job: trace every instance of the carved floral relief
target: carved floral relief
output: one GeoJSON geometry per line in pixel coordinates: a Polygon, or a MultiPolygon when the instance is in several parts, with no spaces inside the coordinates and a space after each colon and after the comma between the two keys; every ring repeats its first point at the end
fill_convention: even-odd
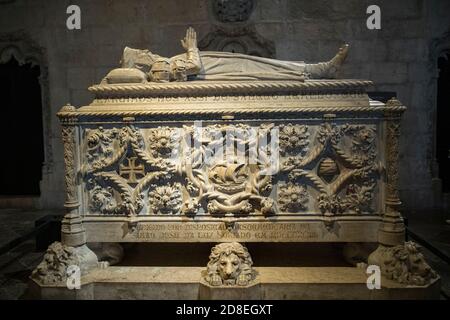
{"type": "Polygon", "coordinates": [[[133,126],[106,128],[86,129],[84,134],[85,146],[85,157],[80,172],[88,193],[89,208],[92,214],[153,214],[160,215],[169,214],[235,216],[256,214],[271,215],[278,212],[293,213],[316,213],[328,215],[369,213],[373,211],[374,193],[377,186],[379,167],[376,162],[376,133],[374,125],[325,123],[319,125],[262,123],[257,126],[242,123],[224,124],[210,124],[200,128],[191,125],[178,128],[163,126],[155,128],[137,128],[133,126]]]}
{"type": "Polygon", "coordinates": [[[206,209],[209,214],[216,215],[247,215],[257,211],[263,214],[271,214],[275,212],[275,205],[273,200],[268,198],[267,194],[271,189],[271,177],[267,170],[271,167],[269,155],[265,144],[260,144],[259,139],[263,136],[267,138],[266,134],[274,126],[270,125],[263,125],[257,129],[244,124],[230,125],[215,124],[207,126],[200,131],[193,127],[185,127],[185,137],[183,174],[187,180],[191,197],[185,200],[182,211],[188,214],[195,214],[201,202],[207,202],[206,209]]]}
{"type": "Polygon", "coordinates": [[[152,210],[154,214],[174,214],[179,213],[182,203],[182,195],[179,184],[172,185],[152,186],[151,190],[150,188],[148,197],[150,210],[152,210]]]}
{"type": "Polygon", "coordinates": [[[372,212],[373,196],[380,167],[376,164],[376,132],[374,127],[369,125],[349,124],[339,124],[325,122],[318,128],[312,143],[313,147],[306,154],[298,156],[289,156],[283,159],[282,170],[287,176],[289,181],[295,182],[301,179],[308,182],[310,187],[318,192],[316,199],[317,209],[322,213],[327,215],[344,214],[356,214],[372,212]]]}
{"type": "Polygon", "coordinates": [[[306,186],[292,183],[290,182],[286,184],[279,187],[278,197],[278,201],[280,210],[290,212],[294,212],[303,211],[307,209],[307,205],[308,203],[309,197],[306,186]]]}

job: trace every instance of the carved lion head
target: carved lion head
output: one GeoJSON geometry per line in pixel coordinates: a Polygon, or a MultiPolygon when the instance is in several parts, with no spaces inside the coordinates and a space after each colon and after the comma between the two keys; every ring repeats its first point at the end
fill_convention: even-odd
{"type": "Polygon", "coordinates": [[[214,286],[225,285],[238,285],[242,286],[247,285],[253,278],[252,266],[253,262],[246,248],[237,242],[233,242],[231,243],[221,243],[212,248],[209,262],[207,266],[207,272],[206,281],[214,286]]]}
{"type": "Polygon", "coordinates": [[[66,272],[69,265],[79,265],[79,260],[77,256],[74,248],[65,246],[59,242],[55,242],[49,246],[44,256],[43,260],[36,268],[32,273],[31,277],[42,282],[46,284],[63,282],[67,276],[66,272]]]}
{"type": "Polygon", "coordinates": [[[384,270],[388,277],[401,283],[413,285],[425,285],[432,279],[438,277],[434,270],[428,265],[419,249],[419,246],[413,242],[407,242],[403,245],[394,247],[389,250],[387,258],[384,262],[384,270]]]}

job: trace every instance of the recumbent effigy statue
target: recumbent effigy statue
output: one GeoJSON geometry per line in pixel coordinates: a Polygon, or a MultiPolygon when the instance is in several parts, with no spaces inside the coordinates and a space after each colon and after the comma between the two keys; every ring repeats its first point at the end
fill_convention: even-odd
{"type": "Polygon", "coordinates": [[[284,61],[236,53],[199,51],[197,47],[196,32],[190,27],[181,43],[186,52],[171,58],[162,57],[147,50],[134,49],[125,47],[121,61],[122,68],[114,70],[105,78],[108,83],[139,82],[153,81],[158,82],[181,81],[194,80],[291,80],[301,81],[308,79],[333,78],[346,57],[348,50],[348,45],[343,46],[331,61],[312,64],[308,64],[298,61],[284,61]]]}

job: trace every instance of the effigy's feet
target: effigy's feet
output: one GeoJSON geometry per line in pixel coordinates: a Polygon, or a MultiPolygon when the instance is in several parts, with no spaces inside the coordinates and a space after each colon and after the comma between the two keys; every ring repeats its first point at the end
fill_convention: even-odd
{"type": "Polygon", "coordinates": [[[348,54],[349,49],[349,45],[347,44],[346,44],[341,47],[340,47],[338,52],[335,56],[335,57],[330,60],[330,65],[338,67],[342,65],[346,58],[348,54]]]}
{"type": "Polygon", "coordinates": [[[328,65],[328,73],[329,77],[334,77],[336,73],[344,62],[348,54],[349,48],[349,46],[350,45],[346,44],[341,47],[340,48],[337,54],[327,63],[328,65]]]}

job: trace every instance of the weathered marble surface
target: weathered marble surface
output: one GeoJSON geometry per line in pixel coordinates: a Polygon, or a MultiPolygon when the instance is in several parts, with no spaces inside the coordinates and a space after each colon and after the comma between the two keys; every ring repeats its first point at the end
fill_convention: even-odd
{"type": "MultiPolygon", "coordinates": [[[[28,276],[33,268],[38,265],[42,258],[43,252],[35,252],[35,242],[31,240],[0,257],[0,299],[14,299],[33,298],[28,295],[23,296],[28,286],[28,276]]],[[[180,259],[184,266],[191,265],[201,265],[206,263],[209,247],[205,244],[195,244],[188,248],[184,247],[180,248],[178,244],[168,244],[162,245],[147,244],[144,249],[140,247],[127,251],[128,260],[124,263],[128,265],[155,265],[166,266],[175,265],[180,259]],[[148,260],[140,261],[144,257],[148,260]]],[[[321,254],[319,261],[305,261],[302,257],[312,257],[314,253],[319,252],[318,248],[311,248],[306,251],[291,244],[280,244],[272,245],[265,243],[256,246],[252,245],[248,246],[257,266],[266,266],[272,263],[274,259],[285,268],[294,266],[314,265],[320,264],[329,266],[335,264],[341,266],[335,260],[339,258],[339,253],[330,249],[321,254]]],[[[449,252],[448,226],[442,223],[447,217],[447,212],[431,211],[429,212],[408,212],[409,228],[444,252],[449,252]]],[[[35,219],[47,214],[47,211],[0,210],[0,219],[4,228],[2,243],[8,242],[25,233],[31,228],[35,219]],[[5,232],[8,228],[17,231],[18,234],[5,232]],[[12,219],[13,215],[17,219],[12,219]]],[[[448,294],[450,282],[449,272],[447,264],[433,255],[424,248],[424,253],[431,266],[437,271],[442,278],[442,290],[448,294]]],[[[192,269],[193,271],[204,270],[205,266],[192,269]]],[[[179,276],[173,275],[178,280],[179,276]]],[[[199,279],[196,274],[194,279],[199,279]]]]}
{"type": "Polygon", "coordinates": [[[234,241],[245,242],[377,242],[378,237],[377,232],[380,225],[379,217],[361,218],[357,221],[337,221],[331,230],[326,227],[319,217],[314,217],[317,221],[311,221],[312,217],[302,220],[281,221],[277,220],[271,222],[263,221],[245,221],[244,217],[234,223],[233,229],[228,230],[226,222],[218,221],[213,222],[200,220],[190,221],[168,221],[164,219],[136,219],[136,230],[129,226],[129,222],[125,218],[121,221],[104,221],[100,218],[93,219],[85,218],[84,224],[89,242],[210,242],[234,241]]]}
{"type": "Polygon", "coordinates": [[[191,300],[202,299],[276,299],[337,299],[348,299],[352,300],[369,299],[439,299],[439,280],[433,282],[429,285],[424,287],[410,287],[382,278],[382,290],[368,290],[366,285],[367,277],[364,270],[356,268],[334,267],[259,267],[255,269],[258,274],[258,283],[245,287],[210,287],[200,277],[203,268],[197,267],[111,267],[107,269],[99,269],[82,278],[82,286],[80,290],[69,290],[63,286],[59,287],[42,287],[36,292],[43,299],[187,299],[191,300]]]}
{"type": "MultiPolygon", "coordinates": [[[[434,207],[440,203],[439,187],[433,190],[432,179],[437,177],[437,169],[430,170],[434,160],[433,142],[435,138],[436,92],[437,57],[449,47],[448,20],[449,0],[396,0],[377,0],[387,22],[380,31],[367,29],[365,24],[367,3],[356,1],[328,0],[326,7],[323,1],[289,0],[259,0],[245,26],[253,23],[258,34],[273,43],[273,56],[282,60],[303,59],[308,62],[323,61],[333,56],[344,40],[351,44],[351,51],[341,76],[348,78],[363,77],[376,81],[373,91],[395,91],[400,100],[410,108],[403,120],[404,137],[400,144],[400,152],[405,164],[400,171],[400,188],[405,206],[414,209],[434,207]]],[[[83,9],[83,32],[66,32],[63,15],[68,4],[54,0],[43,6],[33,0],[20,1],[3,1],[0,17],[2,39],[28,34],[34,45],[30,50],[16,42],[1,41],[0,49],[3,58],[12,46],[17,49],[16,57],[34,58],[42,69],[48,69],[47,76],[43,73],[41,81],[44,87],[51,87],[43,103],[46,154],[41,189],[40,205],[44,208],[61,208],[64,201],[62,151],[59,134],[60,127],[53,115],[68,101],[78,105],[88,104],[92,98],[86,87],[101,80],[109,70],[117,66],[125,43],[141,48],[149,47],[154,51],[168,56],[180,52],[179,38],[189,24],[195,26],[200,40],[220,22],[211,9],[213,1],[197,0],[188,1],[160,0],[145,3],[140,0],[116,1],[100,1],[78,0],[77,4],[83,9]],[[38,49],[44,53],[39,60],[34,54],[38,49]]],[[[227,23],[231,26],[226,42],[235,42],[236,23],[227,23]]],[[[255,47],[249,46],[250,53],[255,47]]]]}
{"type": "Polygon", "coordinates": [[[348,54],[348,44],[341,47],[335,57],[329,61],[312,64],[308,64],[301,61],[285,61],[231,52],[217,52],[199,51],[197,45],[197,36],[195,30],[190,27],[181,43],[186,52],[170,58],[162,57],[148,50],[134,49],[125,47],[121,61],[121,69],[115,69],[104,78],[103,83],[135,82],[139,83],[148,81],[159,82],[198,80],[226,80],[230,81],[249,80],[293,80],[302,81],[310,79],[333,78],[348,54]],[[133,69],[142,70],[142,77],[135,78],[137,72],[133,69]]]}
{"type": "MultiPolygon", "coordinates": [[[[200,65],[194,30],[189,30],[182,43],[188,54],[185,60],[154,58],[145,52],[133,51],[123,59],[132,63],[126,67],[139,69],[150,60],[151,81],[164,83],[112,83],[107,81],[90,88],[96,97],[90,105],[79,109],[69,105],[64,106],[58,114],[62,124],[64,149],[66,193],[66,214],[62,223],[62,246],[69,255],[78,248],[87,248],[89,255],[95,256],[86,245],[86,241],[107,242],[131,241],[194,242],[208,241],[223,242],[212,248],[207,271],[201,278],[210,286],[228,286],[241,289],[240,294],[254,296],[258,278],[252,267],[252,259],[246,248],[237,241],[292,241],[379,242],[378,248],[368,256],[369,263],[382,266],[381,273],[401,283],[416,284],[416,269],[424,267],[429,274],[419,284],[425,288],[438,282],[439,278],[423,260],[415,262],[418,251],[408,250],[415,245],[404,242],[405,228],[399,208],[401,203],[398,190],[400,116],[406,108],[394,97],[385,104],[370,100],[365,90],[372,82],[361,80],[287,81],[188,81],[188,76],[199,75],[200,65]],[[402,274],[414,275],[401,282],[402,277],[393,276],[388,255],[380,254],[384,249],[407,264],[400,266],[402,274]],[[173,77],[178,83],[168,83],[173,77]],[[396,251],[406,253],[397,257],[396,251]],[[133,61],[135,52],[139,61],[133,61]]],[[[52,246],[42,265],[32,275],[44,275],[43,279],[33,277],[42,287],[53,274],[52,246]]],[[[237,71],[244,75],[252,74],[254,65],[235,60],[237,71]],[[249,69],[239,70],[240,64],[245,64],[249,69]]],[[[344,48],[326,68],[337,68],[347,54],[344,48]]],[[[79,261],[74,263],[86,273],[100,265],[79,261]]],[[[277,76],[283,73],[279,70],[272,70],[277,76]]],[[[59,266],[56,275],[61,279],[59,266]]]]}
{"type": "Polygon", "coordinates": [[[100,85],[89,88],[97,96],[90,105],[79,108],[64,107],[58,115],[66,128],[74,128],[74,152],[80,156],[72,168],[74,175],[67,176],[73,194],[78,196],[79,210],[89,241],[172,241],[176,242],[215,241],[337,241],[376,242],[379,225],[385,209],[384,181],[382,174],[387,162],[384,151],[386,119],[398,118],[405,108],[400,103],[391,105],[369,100],[364,88],[371,82],[359,80],[309,80],[304,82],[283,81],[235,82],[194,81],[185,83],[100,85]],[[202,153],[214,152],[212,145],[226,142],[224,134],[230,133],[237,153],[238,144],[247,149],[259,142],[251,135],[266,136],[276,149],[268,157],[259,146],[253,151],[262,158],[258,164],[250,164],[248,157],[232,159],[233,165],[217,162],[204,165],[196,160],[202,153]],[[200,136],[196,132],[197,121],[203,121],[200,136]],[[186,141],[194,141],[191,147],[186,141]],[[193,163],[185,162],[192,157],[193,163]],[[279,163],[272,169],[274,161],[279,163]]]}

